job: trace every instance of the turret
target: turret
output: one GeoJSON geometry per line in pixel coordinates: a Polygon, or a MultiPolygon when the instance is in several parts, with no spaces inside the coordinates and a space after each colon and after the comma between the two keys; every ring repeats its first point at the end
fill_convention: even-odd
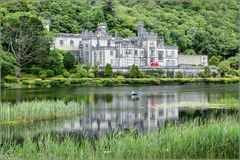
{"type": "Polygon", "coordinates": [[[144,22],[139,22],[137,23],[138,25],[138,37],[142,37],[142,36],[144,32],[144,22]]]}
{"type": "Polygon", "coordinates": [[[98,23],[97,31],[103,34],[106,34],[107,26],[107,24],[105,23],[100,23],[99,25],[98,23]]]}

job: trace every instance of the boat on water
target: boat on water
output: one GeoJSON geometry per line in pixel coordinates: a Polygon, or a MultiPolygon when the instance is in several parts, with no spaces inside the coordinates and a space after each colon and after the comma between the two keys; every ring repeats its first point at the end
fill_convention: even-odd
{"type": "Polygon", "coordinates": [[[132,91],[132,95],[135,96],[143,94],[142,92],[136,92],[132,91]]]}

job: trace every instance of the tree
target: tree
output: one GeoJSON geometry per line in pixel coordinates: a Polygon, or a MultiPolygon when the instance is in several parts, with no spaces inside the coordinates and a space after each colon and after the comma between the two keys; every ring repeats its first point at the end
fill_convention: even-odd
{"type": "Polygon", "coordinates": [[[192,49],[187,49],[187,51],[186,49],[184,53],[188,55],[195,55],[196,54],[194,50],[192,49]]]}
{"type": "Polygon", "coordinates": [[[87,72],[88,76],[88,78],[94,78],[94,74],[93,69],[89,69],[87,72]]]}
{"type": "Polygon", "coordinates": [[[73,68],[75,63],[75,58],[73,54],[69,52],[68,52],[64,53],[64,55],[63,62],[66,69],[69,70],[73,68]]]}
{"type": "Polygon", "coordinates": [[[110,63],[109,65],[108,62],[105,67],[105,69],[104,76],[107,77],[112,77],[113,75],[112,67],[110,63]]]}
{"type": "Polygon", "coordinates": [[[3,31],[2,29],[3,37],[3,46],[5,50],[7,50],[12,53],[16,60],[16,64],[17,68],[16,75],[18,77],[20,77],[21,72],[22,68],[31,62],[33,62],[38,54],[41,54],[48,51],[50,47],[50,42],[49,38],[44,30],[44,28],[41,20],[34,14],[29,12],[30,13],[22,12],[18,12],[14,13],[10,13],[6,15],[3,19],[3,31]]]}
{"type": "Polygon", "coordinates": [[[103,10],[105,18],[108,16],[106,15],[109,15],[114,16],[115,14],[115,5],[113,0],[105,0],[105,5],[103,6],[103,10]]]}
{"type": "Polygon", "coordinates": [[[235,70],[238,70],[239,69],[240,61],[240,54],[237,54],[236,56],[228,58],[227,60],[229,63],[231,68],[235,70]]]}
{"type": "Polygon", "coordinates": [[[220,59],[216,56],[212,56],[209,61],[209,65],[218,66],[220,62],[220,59]]]}
{"type": "Polygon", "coordinates": [[[143,73],[140,71],[138,66],[134,64],[131,69],[130,74],[129,73],[130,78],[142,78],[143,77],[143,73]]]}
{"type": "Polygon", "coordinates": [[[88,71],[81,66],[79,70],[78,69],[76,76],[77,74],[77,78],[86,78],[88,75],[88,71]]]}
{"type": "Polygon", "coordinates": [[[63,59],[63,55],[64,51],[61,51],[56,49],[51,51],[50,51],[48,55],[47,56],[46,62],[43,64],[43,68],[50,69],[54,70],[55,74],[57,75],[61,74],[64,68],[63,59]]]}
{"type": "Polygon", "coordinates": [[[15,73],[15,67],[16,61],[14,57],[13,57],[11,53],[5,52],[1,49],[1,46],[0,48],[0,61],[1,71],[0,69],[1,73],[1,77],[5,77],[7,75],[14,75],[15,73]]]}
{"type": "Polygon", "coordinates": [[[204,76],[207,77],[211,77],[212,76],[210,67],[208,66],[204,68],[204,76]]]}
{"type": "Polygon", "coordinates": [[[230,69],[230,65],[228,61],[222,61],[218,66],[218,70],[222,77],[223,77],[230,72],[231,68],[230,69]]]}
{"type": "Polygon", "coordinates": [[[94,65],[93,72],[95,77],[99,77],[99,63],[95,63],[94,65]]]}

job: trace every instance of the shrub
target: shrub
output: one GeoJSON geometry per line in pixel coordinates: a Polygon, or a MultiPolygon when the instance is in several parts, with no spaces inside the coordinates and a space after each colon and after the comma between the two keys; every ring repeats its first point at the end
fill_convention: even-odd
{"type": "Polygon", "coordinates": [[[43,65],[44,68],[49,68],[53,69],[56,75],[57,75],[61,74],[63,69],[64,69],[63,58],[64,51],[59,50],[55,49],[53,50],[51,50],[47,56],[49,56],[46,59],[46,60],[43,65]]]}
{"type": "Polygon", "coordinates": [[[51,87],[59,87],[64,86],[64,85],[67,80],[68,79],[62,78],[53,78],[55,79],[51,79],[50,82],[51,87]]]}
{"type": "Polygon", "coordinates": [[[46,71],[47,77],[53,77],[54,75],[54,71],[50,69],[49,69],[47,70],[46,71]]]}
{"type": "Polygon", "coordinates": [[[209,61],[209,65],[218,66],[220,62],[220,59],[216,56],[212,56],[209,61]]]}
{"type": "Polygon", "coordinates": [[[43,80],[41,79],[35,79],[34,81],[34,85],[38,87],[44,86],[43,85],[43,80]]]}
{"type": "Polygon", "coordinates": [[[210,66],[209,68],[208,66],[204,68],[204,76],[208,78],[209,76],[210,78],[212,74],[211,71],[210,66]]]}
{"type": "Polygon", "coordinates": [[[174,77],[174,72],[172,71],[167,71],[166,74],[167,77],[172,78],[174,77]]]}
{"type": "Polygon", "coordinates": [[[99,77],[99,63],[95,63],[94,66],[93,70],[94,76],[95,77],[99,77]]]}
{"type": "Polygon", "coordinates": [[[201,78],[205,78],[205,76],[204,72],[200,72],[196,75],[201,78]]]}
{"type": "Polygon", "coordinates": [[[8,75],[4,77],[4,81],[8,83],[17,83],[17,81],[16,77],[8,75]]]}
{"type": "Polygon", "coordinates": [[[176,76],[174,77],[179,78],[183,78],[183,73],[179,71],[177,73],[176,71],[176,76]]]}
{"type": "Polygon", "coordinates": [[[38,78],[44,79],[48,76],[47,75],[46,71],[40,71],[38,75],[40,77],[38,78]]]}
{"type": "Polygon", "coordinates": [[[137,65],[133,65],[129,74],[130,78],[142,78],[143,76],[143,74],[139,69],[137,65]]]}
{"type": "Polygon", "coordinates": [[[31,68],[31,73],[37,75],[38,75],[41,70],[39,67],[33,66],[31,68]]]}
{"type": "Polygon", "coordinates": [[[121,76],[118,76],[116,79],[118,83],[119,84],[123,83],[125,81],[125,77],[121,76]]]}
{"type": "Polygon", "coordinates": [[[70,74],[67,70],[63,70],[63,74],[62,72],[63,77],[68,78],[69,78],[70,74]]]}
{"type": "Polygon", "coordinates": [[[94,74],[93,69],[89,69],[87,72],[88,75],[86,76],[89,78],[94,78],[94,74]]]}
{"type": "Polygon", "coordinates": [[[112,79],[104,79],[103,84],[103,86],[114,86],[114,81],[113,83],[112,79]]]}
{"type": "Polygon", "coordinates": [[[82,68],[81,68],[77,71],[76,78],[86,78],[88,75],[88,73],[86,69],[82,68]]]}
{"type": "Polygon", "coordinates": [[[63,61],[64,65],[67,70],[68,68],[68,70],[73,68],[75,63],[75,58],[73,54],[69,52],[67,52],[64,54],[63,61]]]}
{"type": "Polygon", "coordinates": [[[216,72],[212,72],[212,77],[216,77],[214,78],[218,77],[218,73],[216,72]]]}
{"type": "Polygon", "coordinates": [[[107,64],[105,68],[104,76],[107,77],[112,77],[113,75],[112,67],[111,64],[107,64]]]}
{"type": "Polygon", "coordinates": [[[32,72],[31,68],[26,68],[22,69],[22,72],[24,72],[28,74],[31,74],[32,72]]]}
{"type": "Polygon", "coordinates": [[[26,86],[30,86],[34,85],[34,82],[36,81],[30,80],[22,80],[22,84],[26,86]]]}

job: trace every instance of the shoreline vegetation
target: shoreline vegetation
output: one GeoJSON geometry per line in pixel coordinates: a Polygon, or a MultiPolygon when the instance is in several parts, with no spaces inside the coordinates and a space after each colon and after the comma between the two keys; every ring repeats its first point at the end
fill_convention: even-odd
{"type": "Polygon", "coordinates": [[[41,136],[37,142],[29,137],[24,141],[23,145],[18,145],[14,143],[10,144],[4,144],[3,147],[4,150],[3,155],[3,159],[35,159],[40,157],[43,159],[74,159],[78,158],[83,159],[177,159],[188,158],[193,159],[197,158],[224,159],[224,158],[237,159],[239,155],[239,134],[240,128],[237,117],[225,117],[221,119],[211,119],[207,121],[199,121],[198,119],[175,126],[170,124],[164,128],[144,134],[136,132],[133,129],[127,132],[114,132],[105,138],[94,141],[93,144],[91,140],[85,139],[77,141],[72,137],[67,135],[64,137],[56,137],[54,138],[49,135],[41,136]]]}
{"type": "Polygon", "coordinates": [[[84,112],[84,108],[82,104],[73,101],[66,103],[65,102],[61,100],[56,100],[58,101],[39,101],[23,102],[16,104],[7,103],[3,103],[1,106],[1,112],[0,110],[1,120],[0,125],[3,126],[7,126],[24,125],[31,124],[36,122],[40,122],[59,119],[71,117],[82,113],[84,112]]]}
{"type": "Polygon", "coordinates": [[[11,80],[11,78],[7,79],[5,79],[5,83],[3,85],[4,88],[32,88],[41,87],[45,88],[54,87],[83,87],[92,86],[96,87],[107,86],[119,86],[140,85],[168,85],[172,84],[176,85],[193,84],[231,84],[240,82],[240,77],[224,78],[125,78],[121,76],[116,77],[118,78],[55,78],[43,79],[34,79],[22,78],[18,81],[14,80],[16,79],[11,80]]]}
{"type": "Polygon", "coordinates": [[[195,109],[198,108],[203,108],[201,109],[208,108],[206,109],[213,108],[218,108],[235,109],[240,109],[240,103],[238,99],[237,98],[233,98],[229,97],[230,98],[222,98],[215,101],[205,102],[181,102],[165,105],[159,105],[156,107],[163,108],[184,108],[186,107],[195,109]]]}

